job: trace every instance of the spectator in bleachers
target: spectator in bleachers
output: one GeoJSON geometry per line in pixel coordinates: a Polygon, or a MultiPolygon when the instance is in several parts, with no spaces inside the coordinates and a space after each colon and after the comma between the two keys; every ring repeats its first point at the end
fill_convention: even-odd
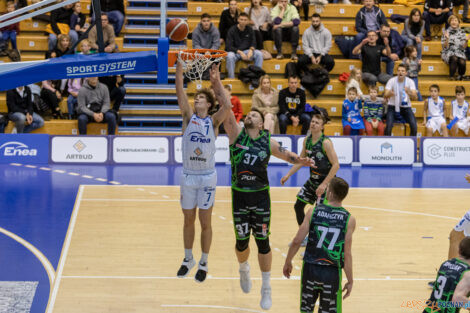
{"type": "Polygon", "coordinates": [[[385,46],[384,39],[387,37],[391,52],[390,56],[382,56],[381,60],[386,64],[386,74],[393,76],[395,61],[398,61],[403,52],[403,48],[405,47],[405,42],[401,36],[396,30],[392,30],[387,22],[386,24],[382,24],[379,32],[379,36],[377,41],[377,45],[385,46]]]}
{"type": "Polygon", "coordinates": [[[397,76],[390,79],[387,83],[385,89],[384,97],[388,102],[386,117],[386,124],[385,135],[390,137],[395,119],[400,118],[401,117],[410,127],[410,136],[416,136],[417,132],[417,128],[416,119],[411,106],[411,100],[415,100],[417,96],[416,88],[413,80],[406,76],[407,74],[407,66],[404,64],[400,64],[397,69],[397,76]]]}
{"type": "Polygon", "coordinates": [[[240,60],[247,61],[254,60],[254,64],[262,69],[263,60],[263,56],[261,52],[255,48],[256,46],[256,39],[252,28],[248,24],[249,19],[247,13],[241,12],[238,17],[238,24],[231,27],[227,34],[225,48],[228,53],[226,59],[226,67],[228,74],[228,78],[235,78],[235,64],[240,60]]]}
{"type": "Polygon", "coordinates": [[[209,49],[218,50],[220,46],[220,37],[219,30],[212,24],[211,20],[211,16],[207,13],[203,13],[201,16],[201,21],[194,30],[192,34],[192,49],[209,49]]]}
{"type": "Polygon", "coordinates": [[[70,28],[76,31],[79,36],[81,36],[87,29],[85,26],[86,19],[85,15],[81,12],[81,4],[80,2],[76,2],[73,7],[73,13],[71,16],[70,24],[70,28]]]}
{"type": "Polygon", "coordinates": [[[41,95],[40,93],[41,98],[47,105],[51,111],[53,118],[62,119],[63,117],[61,110],[59,105],[62,99],[62,95],[63,91],[66,87],[66,80],[46,80],[42,82],[41,95]],[[64,81],[65,85],[62,86],[64,81]]]}
{"type": "Polygon", "coordinates": [[[54,58],[63,56],[69,49],[71,44],[69,35],[65,34],[60,34],[58,37],[57,45],[55,46],[53,50],[46,52],[46,58],[54,58]]]}
{"type": "Polygon", "coordinates": [[[413,45],[417,47],[418,57],[420,60],[422,56],[422,47],[423,35],[425,24],[425,22],[422,16],[421,11],[417,8],[413,8],[410,13],[409,17],[405,20],[404,27],[402,34],[403,39],[406,41],[407,46],[413,45]]]}
{"type": "Polygon", "coordinates": [[[13,2],[16,10],[24,7],[28,6],[27,0],[14,0],[13,2]]]}
{"type": "MultiPolygon", "coordinates": [[[[468,17],[469,4],[469,0],[462,0],[463,4],[462,21],[465,23],[470,23],[470,19],[468,17]]],[[[454,6],[456,6],[455,4],[454,6]]]]}
{"type": "Polygon", "coordinates": [[[363,98],[363,93],[360,85],[362,81],[362,72],[361,70],[357,68],[353,68],[350,73],[349,77],[346,84],[345,92],[345,96],[347,99],[347,92],[351,87],[355,87],[356,88],[357,96],[360,100],[361,99],[363,98]]]}
{"type": "Polygon", "coordinates": [[[430,95],[424,102],[424,108],[423,106],[424,114],[423,113],[424,121],[423,123],[426,128],[426,137],[432,137],[437,130],[441,136],[442,134],[444,137],[448,137],[448,131],[446,121],[446,109],[445,102],[444,98],[439,96],[440,89],[437,84],[434,84],[429,87],[430,95]]]}
{"type": "Polygon", "coordinates": [[[252,109],[255,109],[262,113],[264,117],[264,128],[268,130],[272,134],[279,133],[279,125],[277,115],[279,111],[279,106],[278,102],[279,98],[279,94],[277,90],[271,86],[271,78],[267,75],[263,75],[260,79],[259,87],[254,91],[252,98],[252,109]]]}
{"type": "Polygon", "coordinates": [[[279,91],[279,112],[278,117],[279,121],[280,133],[285,134],[287,129],[287,125],[292,125],[296,128],[299,124],[303,126],[301,133],[305,135],[308,131],[311,118],[309,114],[304,112],[306,103],[306,96],[305,91],[298,87],[299,78],[294,76],[288,77],[288,87],[279,91]]]}
{"type": "Polygon", "coordinates": [[[232,111],[238,124],[239,123],[243,117],[243,109],[240,100],[237,96],[233,95],[232,94],[232,89],[231,85],[227,84],[224,87],[228,93],[232,106],[232,111]]]}
{"type": "Polygon", "coordinates": [[[108,76],[99,78],[99,82],[107,86],[109,92],[110,100],[113,104],[112,108],[116,113],[119,112],[120,106],[126,94],[126,89],[124,86],[124,78],[121,74],[116,76],[108,76]]]}
{"type": "Polygon", "coordinates": [[[92,53],[91,49],[91,45],[88,39],[85,39],[80,42],[80,53],[85,55],[90,54],[92,53]]]}
{"type": "MultiPolygon", "coordinates": [[[[121,31],[124,24],[125,19],[125,15],[124,0],[100,0],[101,9],[102,13],[107,15],[109,19],[109,23],[111,23],[113,27],[115,36],[118,36],[121,31]]],[[[91,4],[90,9],[90,15],[94,18],[93,7],[91,4]]]]}
{"type": "Polygon", "coordinates": [[[11,121],[15,124],[15,128],[11,133],[28,133],[37,128],[43,127],[44,121],[42,117],[33,111],[33,107],[31,93],[29,87],[25,86],[21,86],[14,89],[8,90],[6,94],[7,103],[8,111],[8,116],[11,121]]]}
{"type": "Polygon", "coordinates": [[[4,115],[0,114],[0,133],[4,133],[4,130],[7,125],[8,121],[4,115]]]}
{"type": "Polygon", "coordinates": [[[68,4],[51,12],[50,23],[46,29],[49,34],[48,42],[49,46],[49,51],[53,50],[57,44],[57,36],[61,34],[68,34],[70,37],[71,45],[74,45],[78,40],[78,35],[76,31],[70,28],[70,24],[71,16],[73,13],[73,4],[68,4]]]}
{"type": "Polygon", "coordinates": [[[415,84],[415,86],[417,90],[418,101],[422,101],[422,97],[418,86],[418,76],[421,69],[422,59],[418,58],[418,54],[417,50],[415,46],[411,45],[412,46],[407,46],[405,49],[405,56],[403,59],[403,63],[405,63],[408,67],[408,74],[407,76],[413,80],[415,84]]]}
{"type": "Polygon", "coordinates": [[[332,46],[332,36],[330,31],[324,27],[324,26],[321,22],[320,14],[314,13],[311,19],[311,26],[305,30],[302,36],[302,45],[304,54],[300,56],[298,63],[299,69],[306,68],[307,65],[312,64],[318,64],[324,67],[329,72],[332,70],[335,64],[333,57],[328,54],[332,46]]]}
{"type": "Polygon", "coordinates": [[[78,93],[78,106],[77,110],[78,116],[78,126],[80,135],[86,135],[87,131],[87,124],[91,122],[104,123],[108,123],[108,135],[114,135],[116,128],[116,115],[110,111],[110,100],[108,88],[104,84],[100,83],[97,77],[93,77],[86,79],[78,93]]]}
{"type": "MultiPolygon", "coordinates": [[[[296,7],[299,14],[300,15],[301,8],[303,9],[304,15],[304,20],[307,21],[308,21],[309,15],[309,7],[310,1],[308,0],[290,0],[290,3],[296,7]]],[[[319,12],[321,11],[316,11],[319,12]]]]}
{"type": "Polygon", "coordinates": [[[432,40],[431,35],[431,30],[430,28],[432,24],[441,24],[446,23],[446,29],[449,25],[448,18],[452,15],[453,5],[452,0],[425,0],[424,10],[423,15],[425,22],[425,40],[428,41],[432,40]]]}
{"type": "Polygon", "coordinates": [[[391,50],[389,45],[388,38],[383,39],[385,45],[378,45],[377,42],[378,36],[376,32],[371,30],[367,33],[367,38],[363,39],[363,41],[353,49],[352,53],[355,55],[361,54],[362,64],[362,77],[365,83],[369,85],[375,85],[378,81],[383,84],[387,83],[387,82],[391,77],[391,75],[381,72],[381,56],[390,56],[391,50]]]}
{"type": "Polygon", "coordinates": [[[464,30],[460,28],[460,22],[458,17],[452,14],[448,19],[449,27],[443,32],[441,40],[443,49],[442,48],[441,55],[443,61],[449,65],[449,77],[451,80],[455,80],[455,74],[458,69],[458,75],[457,80],[461,80],[465,74],[466,70],[466,57],[465,50],[467,46],[467,39],[466,34],[464,30]]]}
{"type": "Polygon", "coordinates": [[[470,116],[469,103],[465,99],[465,88],[462,86],[456,86],[455,91],[456,99],[451,102],[451,111],[450,122],[448,127],[451,127],[451,131],[454,136],[458,136],[459,129],[462,130],[468,137],[470,125],[470,116]]]}
{"type": "MultiPolygon", "coordinates": [[[[13,49],[17,49],[17,35],[19,35],[19,22],[12,24],[1,28],[0,31],[2,35],[3,40],[8,46],[8,40],[10,40],[13,49]]],[[[15,9],[15,5],[13,1],[8,1],[7,4],[7,12],[10,13],[14,11],[15,9]]]]}
{"type": "Polygon", "coordinates": [[[255,33],[256,39],[256,48],[259,50],[265,49],[264,48],[263,42],[270,39],[271,37],[269,32],[272,26],[271,16],[268,8],[262,5],[262,0],[251,0],[251,6],[244,9],[248,15],[250,20],[249,24],[253,29],[255,33]]]}
{"type": "Polygon", "coordinates": [[[228,0],[229,8],[222,11],[220,18],[219,25],[220,38],[221,44],[225,42],[227,34],[230,28],[238,23],[238,17],[240,13],[240,12],[237,5],[237,1],[235,0],[228,0]]]}
{"type": "Polygon", "coordinates": [[[364,38],[366,38],[369,31],[373,31],[378,32],[381,25],[386,23],[386,18],[384,13],[378,6],[374,5],[374,0],[363,0],[363,6],[356,15],[355,20],[355,26],[357,33],[356,37],[355,35],[354,45],[358,45],[364,38]]]}
{"type": "Polygon", "coordinates": [[[342,107],[342,115],[343,135],[347,136],[351,135],[363,135],[365,127],[363,119],[360,111],[362,107],[362,100],[358,99],[357,91],[355,87],[352,87],[347,90],[347,97],[344,101],[342,107]]]}
{"type": "MultiPolygon", "coordinates": [[[[109,23],[108,17],[104,12],[101,17],[102,22],[103,36],[104,45],[105,45],[104,51],[108,53],[118,52],[118,48],[115,42],[115,35],[113,27],[109,23]]],[[[96,26],[93,26],[88,35],[88,39],[93,50],[98,50],[97,35],[97,30],[96,26]]]]}
{"type": "Polygon", "coordinates": [[[78,93],[83,83],[83,79],[81,78],[77,78],[73,79],[69,79],[68,82],[68,91],[69,95],[67,99],[68,115],[69,119],[76,119],[77,115],[78,93]]]}
{"type": "Polygon", "coordinates": [[[273,22],[273,37],[277,51],[277,59],[283,59],[282,50],[282,41],[288,41],[291,43],[292,49],[291,59],[296,60],[298,59],[296,51],[299,43],[299,31],[300,17],[296,7],[288,2],[288,0],[279,0],[276,6],[271,11],[271,18],[273,22]]]}
{"type": "Polygon", "coordinates": [[[364,111],[364,121],[365,129],[367,136],[373,136],[373,130],[376,129],[378,136],[384,136],[385,126],[382,120],[384,111],[384,100],[382,97],[378,97],[378,90],[377,86],[369,86],[369,95],[364,97],[364,103],[363,107],[364,111]]]}

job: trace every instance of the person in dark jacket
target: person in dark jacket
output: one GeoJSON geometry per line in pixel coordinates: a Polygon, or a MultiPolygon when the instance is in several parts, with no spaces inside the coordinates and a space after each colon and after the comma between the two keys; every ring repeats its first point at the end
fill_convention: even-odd
{"type": "Polygon", "coordinates": [[[119,112],[120,106],[126,94],[126,89],[124,86],[124,81],[123,76],[119,75],[115,76],[108,76],[99,78],[99,82],[107,86],[109,93],[110,97],[110,101],[114,101],[113,108],[114,112],[119,112]]]}
{"type": "Polygon", "coordinates": [[[8,123],[8,120],[7,119],[4,115],[0,114],[0,133],[4,133],[4,130],[8,123]]]}
{"type": "MultiPolygon", "coordinates": [[[[124,24],[125,18],[125,13],[124,4],[123,0],[100,0],[101,9],[102,13],[107,15],[109,19],[109,22],[113,25],[115,36],[118,36],[124,24]]],[[[90,14],[94,19],[93,8],[91,5],[90,14]]]]}
{"type": "Polygon", "coordinates": [[[240,12],[237,6],[237,1],[235,0],[228,0],[229,6],[229,8],[223,11],[220,17],[219,28],[220,36],[220,40],[221,44],[225,42],[228,31],[230,28],[238,23],[238,17],[240,13],[240,12]]]}
{"type": "MultiPolygon", "coordinates": [[[[19,26],[19,22],[18,22],[1,28],[0,31],[4,40],[7,45],[10,39],[12,46],[13,49],[17,49],[17,35],[19,35],[20,30],[19,26]]],[[[11,12],[15,11],[15,5],[13,1],[8,1],[7,4],[7,13],[11,13],[11,12]]]]}
{"type": "Polygon", "coordinates": [[[192,34],[192,49],[209,49],[218,50],[220,46],[220,36],[219,31],[211,22],[211,16],[207,13],[203,13],[201,16],[201,21],[194,30],[192,34]]]}
{"type": "Polygon", "coordinates": [[[453,8],[453,4],[451,0],[426,0],[424,7],[423,17],[425,21],[425,40],[430,42],[431,38],[431,33],[430,28],[431,24],[441,24],[446,23],[446,30],[449,26],[448,19],[452,14],[453,8]]]}
{"type": "Polygon", "coordinates": [[[394,66],[396,61],[398,61],[403,53],[403,49],[405,44],[400,34],[396,30],[392,30],[387,22],[386,24],[382,24],[380,30],[378,39],[376,44],[385,46],[384,38],[388,38],[389,45],[391,50],[390,56],[383,56],[381,59],[382,62],[386,63],[386,74],[393,76],[394,66]]]}
{"type": "Polygon", "coordinates": [[[76,31],[78,35],[82,35],[86,30],[85,25],[86,19],[85,15],[80,11],[82,11],[81,4],[80,2],[76,2],[73,7],[73,14],[71,15],[70,24],[70,28],[76,31]]]}
{"type": "MultiPolygon", "coordinates": [[[[73,13],[73,3],[52,11],[50,19],[51,19],[51,23],[50,23],[53,33],[49,34],[48,42],[49,46],[49,51],[51,51],[56,47],[57,43],[57,36],[61,34],[61,32],[57,24],[59,23],[63,24],[70,25],[71,17],[73,13]]],[[[71,28],[68,34],[70,37],[71,43],[72,47],[78,40],[78,35],[76,31],[71,28]]]]}
{"type": "Polygon", "coordinates": [[[364,0],[363,2],[364,6],[360,9],[356,15],[355,20],[355,26],[357,33],[355,37],[354,46],[358,45],[363,39],[367,37],[367,32],[372,30],[379,32],[381,25],[386,23],[386,17],[383,11],[379,7],[374,5],[374,0],[364,0]]]}
{"type": "Polygon", "coordinates": [[[14,128],[13,132],[20,133],[28,133],[35,129],[43,127],[44,121],[41,116],[34,112],[33,111],[33,106],[30,87],[25,86],[20,86],[15,89],[7,90],[7,98],[8,116],[11,121],[15,123],[16,131],[14,128]]]}
{"type": "Polygon", "coordinates": [[[306,134],[309,128],[310,120],[311,118],[309,114],[304,112],[306,103],[306,95],[304,91],[298,87],[299,80],[298,77],[292,76],[288,78],[288,88],[282,89],[279,94],[279,111],[278,116],[280,131],[281,134],[285,134],[288,125],[298,126],[300,123],[302,126],[302,134],[306,134]]]}
{"type": "Polygon", "coordinates": [[[235,78],[235,63],[240,60],[247,61],[254,60],[254,64],[262,69],[263,59],[262,52],[256,49],[256,38],[253,29],[248,25],[249,21],[248,15],[243,12],[238,15],[238,24],[231,27],[227,34],[226,44],[225,48],[228,53],[226,60],[226,67],[228,74],[228,78],[235,78]]]}

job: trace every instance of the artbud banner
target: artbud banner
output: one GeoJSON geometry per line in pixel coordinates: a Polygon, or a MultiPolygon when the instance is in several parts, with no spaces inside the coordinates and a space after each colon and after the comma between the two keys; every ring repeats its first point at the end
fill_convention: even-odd
{"type": "Polygon", "coordinates": [[[155,51],[140,51],[142,52],[122,53],[110,53],[83,55],[81,54],[71,55],[39,61],[10,63],[0,64],[0,91],[12,89],[21,86],[46,80],[69,79],[87,77],[112,76],[122,74],[137,73],[153,71],[157,70],[157,57],[155,51]]]}

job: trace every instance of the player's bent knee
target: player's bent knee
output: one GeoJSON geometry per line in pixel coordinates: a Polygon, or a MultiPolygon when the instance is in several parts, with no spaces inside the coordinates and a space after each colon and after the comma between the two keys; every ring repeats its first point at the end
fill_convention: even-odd
{"type": "Polygon", "coordinates": [[[236,242],[236,247],[237,251],[242,252],[246,250],[248,248],[249,244],[249,238],[248,238],[244,240],[237,239],[236,242]]]}
{"type": "Polygon", "coordinates": [[[261,254],[268,254],[271,250],[269,243],[269,237],[265,238],[267,239],[256,239],[256,243],[258,247],[258,253],[261,254]]]}

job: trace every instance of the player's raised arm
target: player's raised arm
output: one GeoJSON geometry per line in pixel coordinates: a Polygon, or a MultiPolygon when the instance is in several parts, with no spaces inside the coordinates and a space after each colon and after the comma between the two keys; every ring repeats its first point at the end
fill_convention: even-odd
{"type": "Polygon", "coordinates": [[[313,212],[313,207],[308,210],[303,222],[300,227],[289,248],[285,263],[283,270],[283,273],[285,277],[289,278],[292,271],[292,260],[298,251],[302,242],[309,232],[310,222],[311,217],[313,212]]]}
{"type": "MultiPolygon", "coordinates": [[[[281,183],[283,186],[285,182],[303,166],[300,164],[296,164],[292,166],[286,175],[281,178],[281,183]]],[[[306,144],[307,140],[304,140],[303,145],[302,151],[301,152],[300,157],[306,157],[306,144]]]]}
{"type": "Polygon", "coordinates": [[[183,118],[183,127],[182,131],[184,131],[191,118],[193,114],[193,110],[189,104],[187,96],[184,89],[183,75],[183,67],[181,62],[177,60],[176,65],[176,71],[175,78],[176,92],[178,104],[183,118]]]}
{"type": "Polygon", "coordinates": [[[214,128],[218,129],[220,125],[227,117],[232,110],[231,109],[232,105],[230,99],[223,86],[220,78],[220,74],[219,65],[213,64],[210,70],[210,79],[213,90],[217,100],[220,106],[218,112],[214,113],[212,117],[214,128]]]}
{"type": "MultiPolygon", "coordinates": [[[[232,110],[230,109],[227,113],[227,115],[223,122],[224,127],[225,131],[229,138],[229,144],[233,144],[242,130],[242,128],[237,122],[234,114],[232,110]]],[[[227,99],[228,95],[224,89],[224,94],[227,99]]],[[[216,100],[220,101],[219,99],[216,100]]]]}
{"type": "Polygon", "coordinates": [[[452,302],[462,302],[466,303],[470,301],[470,297],[466,296],[470,293],[470,272],[466,272],[458,284],[454,292],[453,299],[452,297],[452,302]]]}
{"type": "Polygon", "coordinates": [[[276,140],[272,139],[270,140],[271,148],[271,154],[287,162],[294,164],[298,164],[302,166],[315,167],[315,163],[312,159],[304,157],[301,157],[295,153],[290,151],[279,145],[279,144],[276,140]]]}
{"type": "Polygon", "coordinates": [[[325,151],[329,161],[331,163],[331,167],[326,177],[317,189],[316,193],[319,198],[325,191],[328,185],[331,180],[335,176],[338,171],[340,167],[337,155],[334,149],[334,148],[333,144],[331,140],[325,140],[323,144],[323,147],[325,151]]]}
{"type": "Polygon", "coordinates": [[[350,216],[348,223],[346,235],[344,245],[344,269],[347,279],[347,283],[344,285],[343,292],[346,291],[342,299],[348,298],[351,293],[353,285],[353,272],[352,247],[352,236],[356,226],[356,221],[354,217],[350,216]]]}

